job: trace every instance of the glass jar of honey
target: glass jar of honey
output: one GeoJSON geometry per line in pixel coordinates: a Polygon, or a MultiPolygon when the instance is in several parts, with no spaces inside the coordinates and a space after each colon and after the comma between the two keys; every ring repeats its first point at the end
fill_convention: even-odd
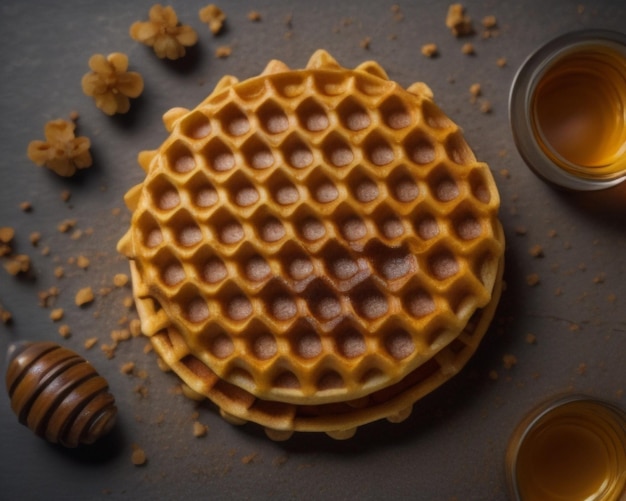
{"type": "Polygon", "coordinates": [[[626,180],[626,34],[600,30],[587,30],[566,34],[548,43],[531,55],[521,67],[514,80],[509,99],[510,122],[518,150],[531,169],[542,178],[562,187],[575,190],[596,190],[610,187],[626,180]]]}
{"type": "Polygon", "coordinates": [[[518,426],[511,437],[506,456],[506,467],[507,481],[511,498],[516,501],[622,501],[626,495],[626,413],[612,404],[582,396],[568,396],[541,406],[527,416],[518,426]]]}

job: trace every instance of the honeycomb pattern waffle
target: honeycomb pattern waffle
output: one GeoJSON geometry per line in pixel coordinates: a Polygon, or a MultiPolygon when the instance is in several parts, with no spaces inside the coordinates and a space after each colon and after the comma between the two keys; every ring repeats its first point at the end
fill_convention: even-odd
{"type": "Polygon", "coordinates": [[[260,76],[241,82],[225,76],[211,95],[194,110],[172,109],[163,118],[170,135],[158,150],[140,153],[139,162],[146,172],[145,180],[127,193],[126,203],[133,212],[131,227],[117,247],[135,264],[135,298],[155,301],[154,313],[142,317],[143,332],[153,337],[164,330],[222,382],[264,401],[309,406],[359,399],[396,384],[427,363],[459,337],[476,311],[490,303],[504,246],[497,214],[500,198],[487,165],[476,161],[459,128],[434,104],[430,90],[419,82],[405,90],[390,80],[377,64],[369,61],[353,70],[344,69],[324,51],[316,52],[304,70],[292,70],[273,60],[260,76]]]}
{"type": "MultiPolygon", "coordinates": [[[[476,311],[459,336],[430,360],[410,373],[399,382],[364,397],[343,402],[314,405],[301,405],[263,400],[221,379],[206,365],[192,353],[180,333],[173,327],[163,328],[150,338],[155,351],[170,368],[183,380],[185,392],[189,397],[198,400],[209,399],[219,407],[222,418],[238,426],[251,421],[262,426],[270,439],[277,441],[287,440],[296,432],[324,432],[334,439],[342,440],[351,438],[360,426],[382,419],[395,423],[402,422],[410,416],[415,402],[428,394],[457,374],[472,356],[487,330],[495,313],[502,288],[503,261],[501,261],[491,300],[485,307],[476,311]]],[[[158,305],[148,298],[137,302],[138,312],[142,320],[157,314],[158,305]]],[[[142,283],[135,267],[131,264],[134,287],[142,283]]]]}

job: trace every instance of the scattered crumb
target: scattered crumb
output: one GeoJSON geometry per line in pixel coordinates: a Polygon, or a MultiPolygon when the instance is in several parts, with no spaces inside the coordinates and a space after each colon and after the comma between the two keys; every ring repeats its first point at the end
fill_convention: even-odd
{"type": "Polygon", "coordinates": [[[527,274],[526,281],[529,286],[535,286],[539,284],[540,282],[540,278],[538,274],[537,273],[533,273],[528,275],[527,274]]]}
{"type": "Polygon", "coordinates": [[[127,362],[120,367],[120,371],[122,374],[129,375],[133,374],[135,367],[135,363],[133,362],[127,362]]]}
{"type": "Polygon", "coordinates": [[[494,15],[488,15],[483,18],[481,23],[483,27],[489,29],[493,28],[498,24],[494,15]]]}
{"type": "Polygon", "coordinates": [[[496,370],[490,370],[488,374],[489,379],[493,380],[494,381],[498,380],[499,376],[496,370]]]}
{"type": "Polygon", "coordinates": [[[483,100],[481,103],[480,107],[480,111],[485,114],[487,114],[491,112],[492,110],[492,106],[489,100],[483,100]]]}
{"type": "Polygon", "coordinates": [[[60,197],[62,201],[66,202],[70,200],[71,196],[71,192],[68,190],[63,190],[61,193],[60,197]]]}
{"type": "Polygon", "coordinates": [[[247,455],[241,458],[241,463],[244,464],[249,464],[253,462],[258,455],[256,452],[254,452],[252,453],[247,455]]]}
{"type": "Polygon", "coordinates": [[[0,242],[5,244],[9,244],[13,239],[15,234],[15,230],[11,227],[0,227],[0,242]]]}
{"type": "Polygon", "coordinates": [[[81,255],[77,258],[76,262],[77,266],[82,269],[87,269],[89,266],[90,262],[88,258],[82,255],[81,255]]]}
{"type": "Polygon", "coordinates": [[[63,221],[57,225],[57,230],[62,233],[66,233],[73,229],[77,223],[78,222],[74,219],[68,219],[63,221]]]}
{"type": "Polygon", "coordinates": [[[63,308],[56,308],[51,311],[49,316],[52,321],[58,321],[62,319],[64,315],[64,311],[63,308]]]}
{"type": "Polygon", "coordinates": [[[361,48],[366,49],[366,50],[369,49],[371,42],[371,37],[368,36],[361,40],[359,44],[361,48]]]}
{"type": "Polygon", "coordinates": [[[31,202],[25,201],[23,202],[21,202],[19,206],[20,210],[24,212],[31,212],[32,210],[32,206],[31,202]]]}
{"type": "Polygon", "coordinates": [[[525,340],[527,344],[536,344],[537,340],[535,335],[531,333],[527,333],[525,337],[525,340]]]}
{"type": "Polygon", "coordinates": [[[515,234],[519,236],[521,236],[526,235],[528,230],[527,229],[525,226],[518,226],[516,227],[515,228],[515,234]]]}
{"type": "Polygon", "coordinates": [[[510,171],[507,169],[500,169],[499,174],[505,179],[510,179],[511,177],[510,171]]]}
{"type": "Polygon", "coordinates": [[[98,342],[98,338],[96,337],[92,337],[87,339],[84,341],[84,348],[87,350],[89,350],[93,348],[98,342]]]}
{"type": "Polygon", "coordinates": [[[225,58],[229,57],[232,53],[232,49],[230,46],[226,45],[222,45],[222,46],[217,47],[215,51],[215,56],[218,58],[225,58]]]}
{"type": "Polygon", "coordinates": [[[33,246],[37,246],[39,242],[41,239],[41,233],[36,231],[30,234],[29,239],[31,243],[33,246]]]}
{"type": "Polygon", "coordinates": [[[260,13],[258,11],[252,10],[253,11],[249,11],[247,15],[248,20],[253,22],[257,22],[261,21],[262,17],[260,13]]]}
{"type": "Polygon", "coordinates": [[[585,375],[587,371],[587,364],[583,362],[579,364],[576,370],[577,373],[581,375],[585,375]]]}
{"type": "Polygon", "coordinates": [[[1,305],[0,306],[0,320],[4,325],[8,325],[12,323],[12,315],[10,311],[6,309],[1,305]]]}
{"type": "Polygon", "coordinates": [[[131,338],[131,334],[129,329],[115,329],[117,330],[112,330],[110,334],[111,339],[115,342],[120,342],[128,340],[131,338]]]}
{"type": "Polygon", "coordinates": [[[424,44],[421,48],[421,54],[427,57],[432,58],[438,55],[438,48],[436,44],[432,43],[427,43],[429,44],[424,44]]]}
{"type": "Polygon", "coordinates": [[[113,284],[116,285],[114,286],[119,288],[123,287],[128,284],[129,280],[129,278],[127,274],[123,273],[119,273],[114,275],[113,280],[113,284]]]}
{"type": "Polygon", "coordinates": [[[208,432],[208,426],[207,426],[203,424],[198,421],[194,421],[193,426],[193,434],[196,438],[200,438],[206,436],[208,432]]]}
{"type": "Polygon", "coordinates": [[[507,64],[507,59],[503,57],[497,59],[496,63],[498,67],[500,67],[501,68],[506,66],[507,64]]]}
{"type": "Polygon", "coordinates": [[[145,451],[137,445],[133,445],[133,451],[131,455],[131,460],[134,466],[143,466],[147,461],[147,457],[145,451]]]}
{"type": "Polygon", "coordinates": [[[455,37],[460,37],[470,35],[474,32],[472,25],[471,18],[465,13],[465,9],[461,3],[457,3],[449,6],[445,23],[446,25],[452,32],[455,37]]]}
{"type": "Polygon", "coordinates": [[[593,282],[596,284],[601,284],[605,282],[606,278],[606,274],[603,272],[602,272],[593,278],[593,282]]]}
{"type": "Polygon", "coordinates": [[[470,94],[470,100],[472,103],[476,102],[477,98],[482,95],[482,91],[480,83],[475,83],[470,86],[469,90],[470,94]]]}
{"type": "Polygon", "coordinates": [[[463,44],[462,49],[461,47],[461,52],[466,55],[474,55],[475,53],[475,49],[473,44],[468,42],[468,43],[463,44]]]}
{"type": "Polygon", "coordinates": [[[554,295],[557,296],[561,296],[563,293],[563,289],[559,287],[560,288],[555,289],[555,291],[554,295]]]}
{"type": "Polygon", "coordinates": [[[82,306],[92,302],[94,299],[94,294],[92,289],[89,285],[88,287],[83,288],[78,291],[75,297],[75,304],[78,306],[82,306]]]}
{"type": "Polygon", "coordinates": [[[517,359],[514,355],[510,354],[505,354],[503,357],[503,365],[505,369],[510,369],[516,365],[517,365],[517,359]]]}
{"type": "Polygon", "coordinates": [[[21,274],[26,273],[30,270],[31,264],[29,256],[22,254],[16,254],[10,256],[5,263],[3,263],[5,270],[10,274],[14,276],[21,274]]]}
{"type": "Polygon", "coordinates": [[[617,298],[616,294],[612,293],[610,293],[607,297],[607,301],[611,303],[613,303],[615,302],[617,298]]]}
{"type": "Polygon", "coordinates": [[[570,323],[569,327],[568,325],[568,330],[571,332],[576,332],[580,330],[580,325],[576,323],[570,323]]]}
{"type": "Polygon", "coordinates": [[[65,272],[63,267],[61,266],[56,266],[54,270],[54,276],[59,279],[63,277],[65,272]]]}
{"type": "Polygon", "coordinates": [[[139,319],[134,319],[130,321],[129,325],[129,329],[132,337],[137,337],[141,335],[141,323],[139,319]]]}
{"type": "Polygon", "coordinates": [[[71,335],[71,330],[69,326],[70,325],[64,324],[60,326],[59,325],[58,331],[59,335],[65,339],[69,338],[71,335]]]}
{"type": "Polygon", "coordinates": [[[542,245],[536,244],[529,249],[529,253],[532,257],[536,258],[540,258],[544,257],[544,253],[542,245]]]}
{"type": "Polygon", "coordinates": [[[134,307],[134,305],[135,305],[133,296],[128,296],[124,298],[123,303],[124,306],[129,309],[134,307]]]}
{"type": "Polygon", "coordinates": [[[222,29],[226,20],[226,15],[219,7],[214,4],[210,4],[205,7],[199,10],[199,17],[202,22],[208,25],[209,28],[213,35],[217,35],[222,29]]]}

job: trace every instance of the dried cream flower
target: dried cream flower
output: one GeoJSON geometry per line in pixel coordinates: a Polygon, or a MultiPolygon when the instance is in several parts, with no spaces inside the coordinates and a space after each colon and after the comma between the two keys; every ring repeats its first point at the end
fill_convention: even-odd
{"type": "Polygon", "coordinates": [[[199,10],[199,17],[202,22],[208,24],[210,30],[215,36],[219,33],[223,27],[226,17],[225,13],[217,6],[215,4],[211,4],[199,10]]]}
{"type": "Polygon", "coordinates": [[[198,38],[197,33],[189,26],[179,24],[177,16],[175,12],[171,6],[166,7],[156,4],[149,10],[149,21],[144,22],[138,21],[132,24],[130,31],[130,36],[135,40],[153,48],[156,54],[160,58],[167,58],[173,60],[177,59],[185,55],[185,47],[193,46],[197,42],[198,38]]]}
{"type": "Polygon", "coordinates": [[[106,57],[100,54],[93,55],[88,62],[92,71],[84,75],[82,81],[82,89],[85,94],[94,98],[96,106],[109,116],[117,113],[126,113],[130,107],[129,98],[136,98],[142,93],[144,86],[143,80],[140,74],[136,72],[128,72],[128,57],[121,53],[113,53],[106,57]]]}
{"type": "Polygon", "coordinates": [[[76,170],[91,166],[92,158],[89,150],[91,141],[86,137],[74,137],[75,123],[61,119],[57,119],[47,123],[44,130],[46,141],[35,140],[30,142],[27,152],[29,159],[39,166],[45,166],[61,176],[68,177],[74,175],[76,170]]]}

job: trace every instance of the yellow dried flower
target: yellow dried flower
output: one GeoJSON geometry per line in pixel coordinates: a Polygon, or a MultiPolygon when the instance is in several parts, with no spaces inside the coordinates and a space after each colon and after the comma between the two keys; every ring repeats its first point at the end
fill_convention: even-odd
{"type": "Polygon", "coordinates": [[[202,22],[208,24],[210,30],[215,36],[219,33],[223,27],[226,17],[225,13],[217,6],[215,4],[211,4],[199,10],[199,17],[202,22]]]}
{"type": "Polygon", "coordinates": [[[138,21],[132,24],[130,31],[131,38],[148,46],[153,47],[154,51],[159,58],[167,58],[171,60],[177,59],[185,55],[185,47],[193,46],[197,42],[198,38],[197,33],[190,26],[179,24],[177,16],[175,12],[171,6],[164,7],[159,4],[155,4],[149,11],[149,21],[144,22],[138,21]]]}
{"type": "Polygon", "coordinates": [[[82,77],[82,89],[85,94],[94,98],[96,106],[109,116],[117,113],[126,113],[130,107],[129,98],[136,98],[142,93],[144,86],[143,79],[138,72],[128,72],[128,57],[122,53],[113,53],[106,57],[100,54],[93,55],[89,60],[89,67],[93,70],[82,77]]]}
{"type": "Polygon", "coordinates": [[[30,142],[27,151],[28,158],[39,166],[45,166],[61,176],[68,177],[74,175],[77,169],[88,168],[92,163],[92,158],[89,150],[90,146],[90,139],[84,136],[74,137],[75,126],[73,122],[62,119],[47,122],[44,129],[46,141],[36,140],[30,142]]]}

